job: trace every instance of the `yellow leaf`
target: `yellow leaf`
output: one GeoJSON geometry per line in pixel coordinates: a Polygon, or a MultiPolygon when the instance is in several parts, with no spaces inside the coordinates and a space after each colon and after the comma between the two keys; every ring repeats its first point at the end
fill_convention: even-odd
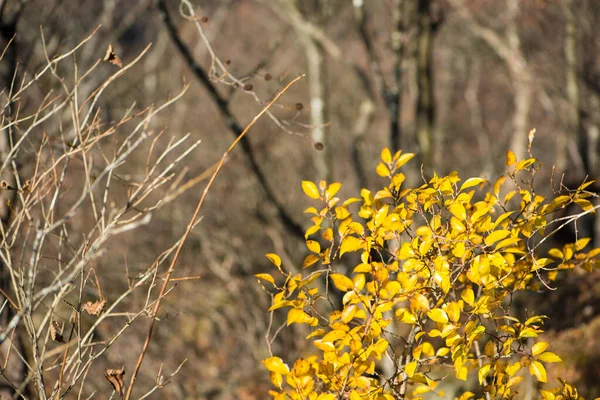
{"type": "Polygon", "coordinates": [[[330,277],[332,280],[336,288],[341,291],[346,292],[353,289],[354,285],[353,281],[349,278],[346,276],[342,274],[331,274],[330,277]]]}
{"type": "Polygon", "coordinates": [[[538,342],[534,344],[532,348],[532,354],[534,357],[544,352],[549,345],[547,342],[538,342]]]}
{"type": "Polygon", "coordinates": [[[354,286],[355,289],[359,291],[363,289],[365,285],[366,281],[365,275],[361,273],[360,273],[356,275],[353,280],[354,286]]]}
{"type": "Polygon", "coordinates": [[[536,377],[538,381],[543,382],[547,382],[547,378],[546,371],[543,365],[538,361],[532,361],[530,365],[529,366],[529,371],[531,375],[536,377]]]}
{"type": "Polygon", "coordinates": [[[473,306],[474,302],[474,293],[472,289],[471,288],[467,288],[463,290],[461,294],[461,298],[468,304],[471,306],[473,306]]]}
{"type": "Polygon", "coordinates": [[[280,268],[281,264],[281,259],[278,255],[273,253],[266,254],[266,256],[277,268],[280,268]]]}
{"type": "Polygon", "coordinates": [[[483,182],[485,182],[485,180],[481,178],[469,178],[462,184],[459,191],[463,191],[463,190],[477,185],[483,182]]]}
{"type": "Polygon", "coordinates": [[[318,256],[314,254],[310,254],[304,259],[303,264],[303,268],[307,268],[313,265],[320,260],[319,256],[318,256]]]}
{"type": "Polygon", "coordinates": [[[541,354],[536,358],[541,361],[548,363],[562,362],[561,358],[555,354],[551,352],[546,352],[541,354]]]}
{"type": "Polygon", "coordinates": [[[277,357],[271,357],[261,361],[270,372],[278,373],[283,375],[287,375],[290,371],[289,367],[284,363],[283,362],[281,358],[277,357]]]}
{"type": "Polygon", "coordinates": [[[584,238],[577,240],[577,242],[575,244],[575,249],[576,251],[580,251],[584,249],[587,246],[591,239],[589,238],[584,238]]]}
{"type": "Polygon", "coordinates": [[[466,230],[465,226],[460,220],[453,216],[451,219],[451,224],[452,228],[455,232],[460,233],[464,232],[466,230]]]}
{"type": "Polygon", "coordinates": [[[503,185],[506,180],[506,176],[500,176],[502,177],[498,178],[493,187],[493,192],[496,197],[499,197],[499,194],[501,186],[503,185]]]}
{"type": "Polygon", "coordinates": [[[260,274],[255,274],[255,277],[266,281],[271,283],[271,284],[275,285],[275,283],[274,279],[270,274],[264,273],[258,273],[260,274]]]}
{"type": "Polygon", "coordinates": [[[346,323],[350,322],[353,318],[358,308],[356,304],[352,304],[345,307],[341,314],[341,316],[340,320],[345,323],[346,323]]]}
{"type": "Polygon", "coordinates": [[[314,346],[323,351],[324,352],[331,352],[335,351],[335,347],[332,343],[324,341],[320,339],[313,341],[314,346]]]}
{"type": "Polygon", "coordinates": [[[317,215],[318,213],[317,209],[314,207],[310,207],[308,208],[303,211],[304,213],[308,213],[312,214],[317,215]]]}
{"type": "Polygon", "coordinates": [[[462,366],[457,372],[456,376],[458,380],[466,381],[467,379],[468,373],[468,369],[464,366],[462,366]]]}
{"type": "Polygon", "coordinates": [[[538,331],[532,328],[525,328],[519,333],[518,337],[519,339],[529,337],[538,337],[538,331]]]}
{"type": "Polygon", "coordinates": [[[512,190],[506,194],[504,198],[504,202],[505,204],[511,200],[517,192],[516,190],[512,190]]]}
{"type": "Polygon", "coordinates": [[[457,244],[452,248],[452,253],[455,257],[462,258],[466,251],[464,242],[460,241],[462,242],[455,243],[457,244]]]}
{"type": "Polygon", "coordinates": [[[404,370],[408,377],[411,378],[412,378],[416,370],[418,364],[416,360],[413,360],[405,366],[404,370]]]}
{"type": "Polygon", "coordinates": [[[305,238],[307,238],[321,229],[320,224],[315,224],[307,229],[305,233],[305,238]]]}
{"type": "Polygon", "coordinates": [[[548,254],[556,258],[562,259],[564,257],[563,252],[556,248],[553,248],[548,251],[548,254]]]}
{"type": "Polygon", "coordinates": [[[515,362],[506,368],[506,371],[508,375],[512,377],[513,376],[516,374],[521,367],[521,365],[519,361],[517,361],[515,362]]]}
{"type": "Polygon", "coordinates": [[[316,241],[312,240],[308,240],[307,239],[306,244],[309,250],[315,253],[320,253],[321,247],[320,249],[320,244],[316,241]]]}
{"type": "Polygon", "coordinates": [[[487,246],[490,246],[498,241],[503,239],[510,235],[510,231],[506,230],[496,230],[486,237],[484,241],[487,246]]]}
{"type": "Polygon", "coordinates": [[[341,221],[342,220],[343,220],[349,216],[350,214],[346,207],[337,207],[335,208],[336,218],[341,221]]]}
{"type": "Polygon", "coordinates": [[[389,164],[392,160],[392,158],[390,150],[387,147],[383,149],[381,153],[381,158],[384,162],[389,164]]]}
{"type": "Polygon", "coordinates": [[[448,315],[448,317],[452,322],[456,323],[459,321],[461,312],[461,308],[458,302],[451,302],[447,305],[446,312],[448,315]]]}
{"type": "Polygon", "coordinates": [[[352,236],[346,236],[342,241],[340,248],[340,257],[344,254],[348,252],[352,252],[357,251],[363,249],[363,241],[359,238],[352,236]]]}
{"type": "Polygon", "coordinates": [[[406,153],[401,155],[396,163],[396,168],[400,168],[402,166],[416,155],[413,153],[406,153]]]}
{"type": "Polygon", "coordinates": [[[523,376],[515,376],[511,378],[510,378],[506,385],[507,387],[511,387],[516,385],[521,382],[524,378],[523,376]]]}
{"type": "Polygon", "coordinates": [[[461,221],[464,221],[466,218],[466,211],[463,205],[462,204],[454,203],[455,204],[451,204],[448,208],[451,213],[457,218],[461,221]]]}
{"type": "Polygon", "coordinates": [[[436,322],[445,324],[448,323],[448,316],[446,312],[444,310],[440,309],[432,309],[434,310],[430,310],[427,314],[430,319],[436,322]]]}
{"type": "Polygon", "coordinates": [[[350,393],[349,399],[352,400],[362,400],[362,398],[358,393],[356,390],[352,390],[350,393]]]}
{"type": "Polygon", "coordinates": [[[390,174],[390,172],[387,166],[381,162],[380,162],[376,168],[376,172],[379,176],[384,177],[388,177],[390,174]]]}
{"type": "Polygon", "coordinates": [[[297,308],[292,308],[288,311],[287,320],[287,326],[291,325],[292,323],[305,324],[313,324],[315,318],[311,316],[305,312],[301,309],[297,308]]]}
{"type": "Polygon", "coordinates": [[[492,365],[491,364],[487,364],[480,368],[478,372],[478,378],[480,385],[483,385],[486,377],[487,377],[488,374],[492,365]]]}
{"type": "Polygon", "coordinates": [[[310,181],[302,181],[302,188],[305,194],[309,197],[313,199],[319,199],[320,197],[319,191],[315,183],[314,183],[310,181]]]}
{"type": "Polygon", "coordinates": [[[526,168],[530,166],[536,162],[535,158],[528,158],[530,159],[521,160],[520,163],[519,161],[515,167],[515,171],[518,171],[526,168]]]}
{"type": "Polygon", "coordinates": [[[580,206],[583,210],[584,211],[588,211],[593,209],[594,207],[594,206],[590,201],[583,199],[577,199],[573,201],[580,206]]]}
{"type": "Polygon", "coordinates": [[[404,308],[403,308],[396,310],[395,314],[398,319],[402,322],[409,324],[413,324],[416,322],[416,318],[414,314],[413,314],[408,310],[404,308]]]}
{"type": "Polygon", "coordinates": [[[338,192],[342,185],[341,183],[335,182],[331,184],[330,184],[325,192],[326,198],[326,199],[330,199],[338,192]]]}
{"type": "Polygon", "coordinates": [[[484,349],[484,354],[490,358],[494,358],[495,354],[496,354],[494,342],[492,341],[488,341],[485,346],[484,349]]]}
{"type": "Polygon", "coordinates": [[[428,310],[430,309],[429,300],[422,294],[418,293],[412,298],[411,299],[411,305],[417,310],[428,310]]]}
{"type": "Polygon", "coordinates": [[[517,162],[517,159],[514,153],[510,150],[508,150],[506,154],[506,166],[509,167],[513,165],[517,162]]]}

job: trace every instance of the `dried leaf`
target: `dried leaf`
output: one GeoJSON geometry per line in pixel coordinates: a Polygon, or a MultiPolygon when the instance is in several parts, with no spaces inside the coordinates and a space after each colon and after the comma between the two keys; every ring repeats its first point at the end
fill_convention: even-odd
{"type": "Polygon", "coordinates": [[[59,342],[64,343],[64,339],[60,331],[60,327],[58,323],[56,321],[52,321],[50,327],[50,335],[52,340],[56,342],[59,342]]]}
{"type": "Polygon", "coordinates": [[[112,45],[109,44],[106,54],[103,60],[103,61],[108,62],[119,67],[119,68],[123,68],[123,64],[121,59],[117,56],[113,49],[112,45]]]}
{"type": "Polygon", "coordinates": [[[112,386],[115,391],[119,393],[121,397],[123,397],[125,388],[124,378],[125,372],[124,368],[119,369],[109,369],[105,371],[105,377],[112,386]]]}
{"type": "Polygon", "coordinates": [[[82,306],[82,310],[85,310],[88,314],[98,316],[101,314],[106,304],[106,300],[97,300],[97,301],[93,303],[89,301],[82,306]]]}

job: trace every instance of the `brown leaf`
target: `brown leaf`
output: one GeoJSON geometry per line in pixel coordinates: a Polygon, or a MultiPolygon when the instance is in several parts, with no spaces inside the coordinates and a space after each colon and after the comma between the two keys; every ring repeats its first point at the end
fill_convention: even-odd
{"type": "Polygon", "coordinates": [[[105,377],[112,386],[115,391],[119,393],[121,397],[123,397],[125,388],[124,378],[125,372],[124,368],[119,369],[107,369],[105,372],[105,377]]]}
{"type": "Polygon", "coordinates": [[[56,321],[52,321],[50,327],[50,333],[52,340],[56,342],[60,342],[64,343],[64,339],[60,331],[60,327],[59,325],[56,321]]]}
{"type": "Polygon", "coordinates": [[[103,61],[108,62],[119,67],[119,68],[123,68],[123,64],[121,59],[117,56],[113,49],[112,45],[109,44],[106,54],[103,60],[103,61]]]}
{"type": "Polygon", "coordinates": [[[81,308],[91,315],[99,316],[103,310],[106,304],[106,300],[97,300],[97,301],[93,303],[90,301],[86,302],[81,308]]]}

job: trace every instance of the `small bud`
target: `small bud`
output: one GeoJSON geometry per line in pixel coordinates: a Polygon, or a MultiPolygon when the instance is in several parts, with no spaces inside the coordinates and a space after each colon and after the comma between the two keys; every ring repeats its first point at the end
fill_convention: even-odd
{"type": "Polygon", "coordinates": [[[324,148],[324,147],[323,143],[319,142],[315,142],[314,144],[314,148],[319,151],[323,150],[324,148]]]}
{"type": "Polygon", "coordinates": [[[208,22],[209,20],[208,16],[204,16],[202,17],[201,18],[201,22],[204,23],[208,22]]]}
{"type": "Polygon", "coordinates": [[[296,103],[295,106],[297,110],[302,110],[304,106],[303,105],[302,103],[296,103]]]}
{"type": "Polygon", "coordinates": [[[266,81],[270,81],[272,79],[272,75],[270,73],[266,73],[264,76],[264,80],[266,81]]]}
{"type": "Polygon", "coordinates": [[[226,59],[224,63],[227,67],[228,66],[231,64],[231,60],[227,59],[227,61],[226,59]]]}
{"type": "Polygon", "coordinates": [[[253,85],[250,83],[246,83],[243,88],[244,90],[249,91],[253,90],[253,85]]]}

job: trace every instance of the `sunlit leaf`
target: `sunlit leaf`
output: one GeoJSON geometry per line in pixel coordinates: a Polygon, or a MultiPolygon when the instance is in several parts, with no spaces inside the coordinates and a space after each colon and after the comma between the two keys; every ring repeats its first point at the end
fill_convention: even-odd
{"type": "Polygon", "coordinates": [[[478,374],[479,385],[483,385],[486,378],[489,372],[492,365],[491,364],[487,364],[485,365],[479,369],[478,374]]]}
{"type": "Polygon", "coordinates": [[[462,184],[459,190],[460,191],[462,191],[469,188],[477,185],[483,182],[485,182],[485,180],[481,178],[469,178],[462,184]]]}
{"type": "Polygon", "coordinates": [[[542,353],[546,350],[549,345],[547,342],[538,342],[534,344],[532,348],[532,355],[535,356],[536,356],[542,353]]]}
{"type": "Polygon", "coordinates": [[[404,153],[399,157],[397,162],[396,163],[396,167],[399,168],[415,156],[415,154],[413,153],[404,153]]]}
{"type": "Polygon", "coordinates": [[[390,151],[387,147],[383,149],[381,153],[381,158],[383,162],[388,163],[388,164],[392,162],[392,156],[390,151]]]}
{"type": "Polygon", "coordinates": [[[342,241],[340,248],[340,257],[344,254],[350,252],[354,252],[362,249],[364,243],[361,239],[354,236],[346,236],[342,241]]]}
{"type": "Polygon", "coordinates": [[[342,185],[341,183],[335,182],[329,185],[325,192],[326,198],[327,199],[331,199],[338,192],[342,185]]]}
{"type": "Polygon", "coordinates": [[[379,176],[383,177],[387,177],[390,175],[390,171],[389,169],[384,163],[380,162],[376,168],[376,172],[379,176]]]}
{"type": "Polygon", "coordinates": [[[320,253],[321,248],[319,243],[317,241],[311,240],[307,240],[306,243],[307,247],[311,252],[316,253],[320,253]]]}
{"type": "Polygon", "coordinates": [[[319,261],[320,259],[320,257],[314,254],[308,254],[310,255],[306,256],[303,262],[303,268],[307,268],[313,265],[319,261]]]}
{"type": "Polygon", "coordinates": [[[492,245],[498,241],[503,239],[510,235],[510,231],[506,230],[496,230],[486,237],[484,241],[487,246],[491,246],[492,245]]]}
{"type": "Polygon", "coordinates": [[[536,358],[541,361],[548,363],[553,363],[562,362],[561,358],[555,354],[551,352],[546,352],[541,354],[536,358]]]}
{"type": "Polygon", "coordinates": [[[514,153],[510,150],[508,150],[506,154],[506,166],[509,167],[513,165],[517,162],[517,159],[514,153]]]}
{"type": "Polygon", "coordinates": [[[341,291],[345,292],[353,289],[354,285],[353,281],[349,278],[346,276],[342,274],[331,274],[330,277],[332,280],[336,288],[341,291]]]}
{"type": "Polygon", "coordinates": [[[320,198],[320,194],[316,184],[310,181],[302,181],[302,188],[305,194],[309,197],[313,199],[318,199],[320,198]]]}
{"type": "Polygon", "coordinates": [[[462,204],[454,203],[455,204],[451,204],[448,208],[451,213],[457,218],[461,221],[464,221],[466,218],[466,211],[463,205],[462,204]]]}
{"type": "Polygon", "coordinates": [[[273,277],[269,274],[265,273],[258,273],[260,274],[255,274],[255,277],[263,280],[275,285],[275,281],[273,277]]]}
{"type": "Polygon", "coordinates": [[[470,288],[465,288],[461,293],[461,297],[465,302],[471,306],[473,306],[474,302],[474,293],[472,289],[470,288]]]}
{"type": "Polygon", "coordinates": [[[538,381],[543,382],[547,382],[547,378],[546,371],[544,367],[540,362],[536,361],[532,361],[529,366],[529,371],[532,376],[535,376],[538,381]]]}
{"type": "Polygon", "coordinates": [[[262,362],[269,371],[281,374],[283,375],[287,375],[290,371],[289,367],[284,363],[283,362],[281,358],[277,357],[271,357],[262,361],[262,362]]]}
{"type": "Polygon", "coordinates": [[[441,323],[448,323],[448,316],[447,314],[444,310],[440,309],[432,309],[434,310],[430,310],[427,314],[430,319],[436,322],[441,323]]]}
{"type": "Polygon", "coordinates": [[[404,369],[405,372],[409,378],[413,377],[414,374],[418,365],[418,363],[415,359],[407,364],[406,365],[404,369]]]}

